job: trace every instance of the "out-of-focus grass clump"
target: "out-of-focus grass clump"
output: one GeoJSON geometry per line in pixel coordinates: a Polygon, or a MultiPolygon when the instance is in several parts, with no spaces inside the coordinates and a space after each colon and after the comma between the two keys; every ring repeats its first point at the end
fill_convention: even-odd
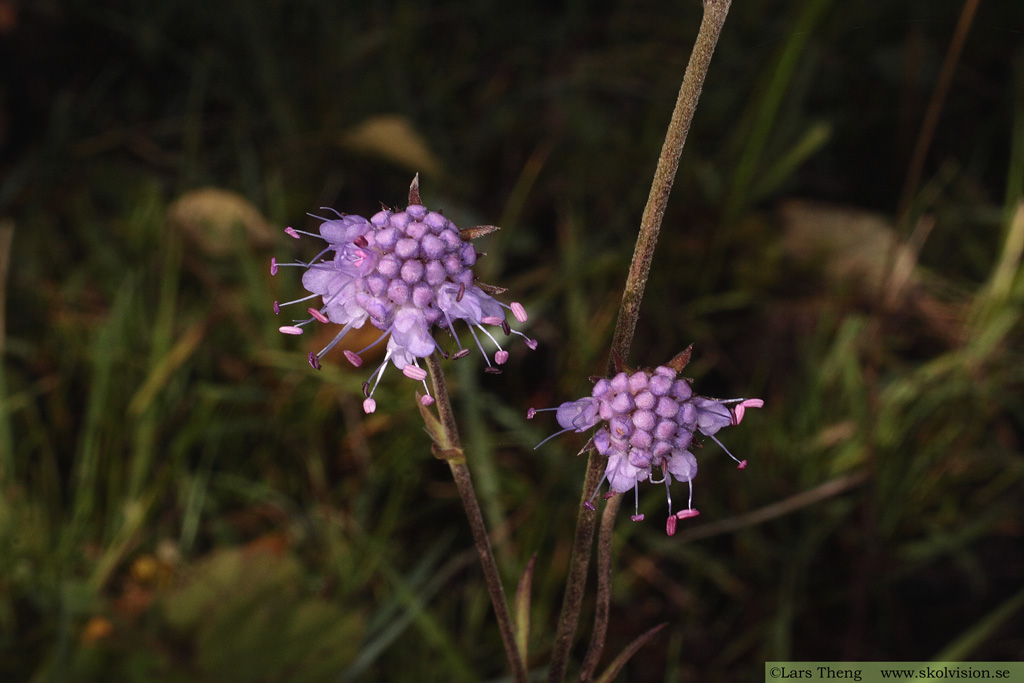
{"type": "MultiPolygon", "coordinates": [[[[363,215],[403,201],[413,171],[421,171],[424,199],[463,226],[494,222],[505,229],[485,240],[481,279],[505,283],[527,306],[539,351],[514,348],[506,375],[482,375],[477,354],[449,365],[457,409],[507,587],[537,552],[530,664],[543,667],[558,609],[584,464],[574,435],[531,450],[552,426],[525,421],[525,409],[577,398],[603,366],[625,273],[658,150],[700,17],[699,3],[342,3],[322,1],[241,3],[0,1],[0,349],[0,681],[476,681],[503,674],[501,647],[448,468],[432,459],[408,382],[390,373],[376,394],[379,412],[365,417],[359,408],[364,375],[333,353],[318,374],[304,360],[324,340],[283,338],[270,303],[299,295],[298,278],[269,275],[268,259],[314,256],[277,230],[312,227],[320,205],[363,215]]],[[[767,399],[726,441],[751,467],[738,473],[715,447],[703,449],[695,503],[703,514],[666,539],[660,522],[619,523],[610,654],[661,620],[669,627],[628,666],[629,681],[751,681],[766,659],[1014,659],[1023,651],[1024,497],[1021,251],[1024,246],[1024,61],[1014,3],[984,3],[972,21],[919,183],[897,217],[908,161],[961,11],[955,3],[735,2],[685,151],[630,363],[655,366],[695,342],[691,372],[701,393],[767,399]]],[[[664,501],[652,489],[640,501],[650,521],[662,518],[664,501]]]]}

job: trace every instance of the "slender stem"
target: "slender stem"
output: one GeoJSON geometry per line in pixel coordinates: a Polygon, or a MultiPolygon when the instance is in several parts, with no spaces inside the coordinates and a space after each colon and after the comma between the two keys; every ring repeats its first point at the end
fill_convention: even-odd
{"type": "MultiPolygon", "coordinates": [[[[612,348],[623,360],[627,359],[639,315],[639,310],[663,218],[678,167],[679,161],[717,41],[731,4],[731,0],[705,0],[702,23],[683,80],[667,132],[642,220],[612,342],[612,348]]],[[[609,360],[609,373],[614,368],[609,360]]]]}
{"type": "Polygon", "coordinates": [[[596,511],[587,508],[581,503],[588,500],[601,481],[603,473],[602,468],[593,466],[596,459],[592,451],[589,457],[570,560],[570,564],[560,617],[557,627],[548,677],[548,683],[561,683],[564,679],[566,664],[577,624],[584,591],[589,560],[589,552],[592,545],[596,511]]]}
{"type": "Polygon", "coordinates": [[[440,364],[440,358],[437,350],[426,359],[427,368],[431,378],[431,382],[435,393],[436,405],[442,428],[442,434],[435,436],[444,440],[443,444],[439,444],[442,448],[461,449],[461,441],[447,388],[447,383],[440,364]]]}
{"type": "Polygon", "coordinates": [[[438,352],[436,351],[426,360],[434,391],[442,432],[439,436],[442,443],[437,444],[442,455],[449,465],[464,507],[479,556],[488,590],[497,620],[507,659],[511,668],[513,679],[517,683],[526,683],[527,677],[524,661],[519,655],[515,642],[514,630],[505,595],[483,516],[475,494],[470,474],[463,452],[438,352]]]}
{"type": "MultiPolygon", "coordinates": [[[[617,355],[624,360],[628,357],[660,228],[682,152],[712,56],[732,0],[705,0],[703,20],[681,86],[657,166],[648,201],[643,214],[640,230],[624,291],[612,343],[608,374],[613,371],[613,358],[617,355]]],[[[564,679],[569,654],[577,627],[592,545],[596,514],[584,506],[603,475],[604,459],[592,450],[588,462],[584,489],[579,508],[577,525],[564,598],[557,628],[548,677],[549,683],[561,683],[564,679]]]]}
{"type": "Polygon", "coordinates": [[[597,583],[596,605],[593,630],[590,643],[580,671],[579,680],[583,683],[591,681],[602,654],[609,620],[612,570],[612,542],[615,518],[622,501],[622,496],[616,496],[608,500],[602,513],[601,527],[598,537],[597,583]]]}
{"type": "Polygon", "coordinates": [[[929,101],[908,168],[896,215],[898,222],[905,220],[910,210],[914,195],[917,190],[934,133],[949,91],[958,62],[980,0],[966,0],[949,46],[934,90],[929,101]]]}

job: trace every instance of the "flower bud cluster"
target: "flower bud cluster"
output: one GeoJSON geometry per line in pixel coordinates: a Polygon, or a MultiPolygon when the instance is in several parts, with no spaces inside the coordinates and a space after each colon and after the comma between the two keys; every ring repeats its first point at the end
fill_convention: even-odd
{"type": "MultiPolygon", "coordinates": [[[[608,459],[603,479],[608,481],[612,493],[624,493],[632,489],[637,494],[639,482],[665,483],[669,508],[667,531],[672,536],[677,521],[700,514],[692,506],[692,482],[697,472],[697,462],[691,448],[695,432],[699,432],[715,441],[744,469],[748,463],[735,459],[714,435],[724,427],[740,423],[746,408],[763,406],[761,399],[713,399],[695,395],[688,379],[677,377],[678,371],[672,367],[660,366],[653,370],[621,371],[610,379],[598,379],[591,396],[564,403],[556,409],[556,419],[563,429],[559,434],[569,431],[581,432],[600,425],[591,440],[593,447],[608,459]],[[690,483],[688,508],[673,515],[669,486],[673,479],[690,483]],[[655,468],[661,472],[661,479],[654,481],[655,468]]],[[[637,499],[637,508],[632,520],[641,521],[637,499]]],[[[531,408],[527,418],[532,418],[538,411],[531,408]]]]}
{"type": "MultiPolygon", "coordinates": [[[[484,234],[495,228],[478,228],[462,231],[441,214],[414,202],[403,211],[382,210],[368,220],[360,216],[338,214],[337,219],[324,219],[317,235],[288,228],[285,232],[298,240],[302,234],[323,239],[327,244],[313,261],[281,264],[272,259],[271,272],[275,274],[280,266],[304,267],[302,284],[311,295],[283,304],[275,303],[275,313],[282,307],[320,298],[322,306],[306,308],[310,317],[279,328],[284,334],[302,334],[304,326],[316,322],[342,325],[334,339],[318,353],[309,355],[310,365],[319,370],[321,358],[352,329],[361,328],[367,321],[382,332],[376,341],[359,352],[344,351],[346,358],[357,367],[362,364],[361,354],[390,335],[384,361],[364,385],[364,412],[374,412],[376,405],[372,395],[389,360],[407,376],[425,383],[426,374],[417,361],[430,355],[438,346],[430,331],[435,326],[450,330],[459,348],[454,357],[467,355],[454,329],[454,321],[464,320],[485,358],[489,372],[499,373],[509,354],[483,325],[499,326],[506,335],[521,335],[530,349],[536,348],[536,342],[510,327],[505,315],[507,309],[519,323],[527,320],[525,309],[518,303],[506,305],[496,300],[475,281],[472,269],[479,255],[467,239],[484,234]],[[474,329],[478,329],[497,346],[493,366],[474,329]]],[[[421,400],[426,406],[433,402],[428,389],[421,400]]]]}

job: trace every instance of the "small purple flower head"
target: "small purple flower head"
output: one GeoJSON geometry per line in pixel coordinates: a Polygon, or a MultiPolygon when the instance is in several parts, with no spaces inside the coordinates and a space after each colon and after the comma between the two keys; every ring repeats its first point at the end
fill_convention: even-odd
{"type": "MultiPolygon", "coordinates": [[[[580,432],[597,426],[590,443],[601,454],[608,458],[604,477],[613,494],[634,490],[637,510],[631,519],[639,522],[643,517],[638,510],[638,484],[644,481],[665,484],[669,510],[666,528],[669,536],[674,534],[677,521],[698,515],[698,511],[692,507],[693,481],[697,473],[697,460],[690,448],[695,432],[714,440],[743,470],[748,462],[736,459],[714,435],[725,426],[740,424],[746,408],[763,407],[762,399],[715,399],[694,395],[689,380],[676,377],[690,357],[688,349],[667,365],[650,370],[635,371],[624,367],[611,379],[597,379],[591,396],[565,403],[554,409],[530,409],[526,417],[531,418],[540,410],[555,410],[557,422],[564,428],[539,444],[568,431],[580,432]],[[688,508],[673,514],[670,487],[673,479],[689,483],[688,508]],[[655,479],[655,470],[660,471],[660,479],[655,479]]],[[[593,510],[593,495],[586,505],[593,510]]]]}
{"type": "Polygon", "coordinates": [[[414,179],[405,211],[385,209],[369,218],[338,213],[336,218],[324,219],[317,234],[288,228],[284,231],[294,239],[305,235],[324,240],[327,244],[310,262],[280,263],[272,259],[271,274],[286,266],[303,267],[302,285],[311,295],[283,304],[275,303],[275,313],[283,306],[321,300],[320,308],[307,307],[309,317],[280,327],[282,334],[302,334],[304,326],[315,323],[341,325],[341,329],[323,349],[310,356],[310,365],[319,370],[319,360],[351,331],[369,323],[381,331],[379,338],[359,352],[345,350],[344,355],[356,368],[362,365],[361,354],[388,338],[384,360],[364,385],[364,411],[371,414],[377,407],[372,396],[389,361],[409,377],[422,382],[427,392],[421,400],[427,406],[433,402],[417,359],[426,358],[439,348],[432,334],[435,327],[450,331],[460,349],[452,357],[459,358],[470,352],[462,346],[453,323],[465,321],[492,374],[500,372],[509,355],[485,326],[499,327],[505,335],[522,336],[527,346],[535,350],[537,343],[508,324],[506,310],[520,323],[527,321],[526,311],[518,301],[506,306],[491,295],[504,291],[476,282],[472,269],[478,256],[470,241],[497,229],[491,225],[459,230],[449,219],[420,205],[418,179],[414,179]],[[476,329],[495,344],[494,363],[481,344],[476,329]]]}

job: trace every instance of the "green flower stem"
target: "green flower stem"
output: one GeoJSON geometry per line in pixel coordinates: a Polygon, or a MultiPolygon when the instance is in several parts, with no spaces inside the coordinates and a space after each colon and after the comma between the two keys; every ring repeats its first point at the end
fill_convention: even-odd
{"type": "Polygon", "coordinates": [[[447,461],[464,507],[482,566],[491,601],[494,609],[504,647],[514,680],[518,683],[526,683],[527,677],[524,661],[519,655],[515,642],[513,625],[486,526],[473,486],[471,477],[462,448],[438,352],[436,351],[426,360],[433,387],[440,422],[438,433],[431,433],[436,442],[435,455],[447,461]]]}
{"type": "MultiPolygon", "coordinates": [[[[624,291],[612,343],[607,374],[614,372],[614,357],[627,358],[634,335],[640,308],[661,224],[678,167],[679,161],[714,50],[731,4],[731,0],[705,0],[703,18],[678,96],[655,173],[624,291]]],[[[560,614],[548,676],[549,683],[561,683],[564,679],[569,654],[578,622],[589,563],[597,512],[587,510],[584,506],[601,479],[605,465],[604,458],[590,451],[583,495],[580,502],[577,526],[562,609],[560,614]]]]}

